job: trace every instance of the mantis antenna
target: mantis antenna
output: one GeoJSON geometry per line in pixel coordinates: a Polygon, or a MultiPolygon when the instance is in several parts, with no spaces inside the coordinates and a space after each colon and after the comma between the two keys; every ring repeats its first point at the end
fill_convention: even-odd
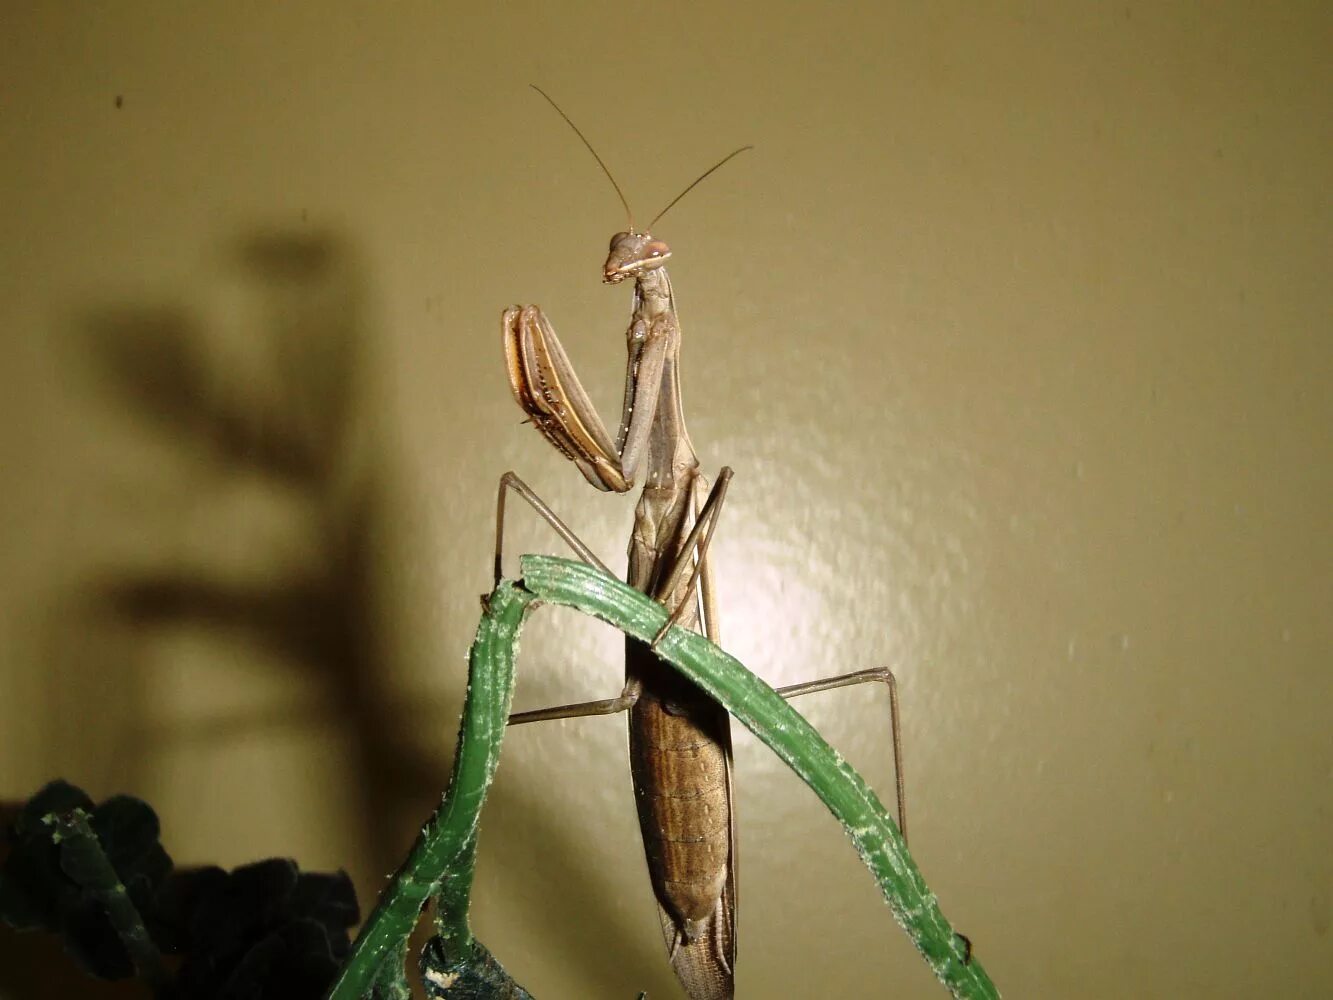
{"type": "Polygon", "coordinates": [[[611,172],[590,142],[578,127],[551,97],[543,90],[535,84],[529,85],[548,102],[574,131],[597,162],[613,186],[627,212],[628,231],[633,233],[632,211],[624,194],[611,172]]]}
{"type": "Polygon", "coordinates": [[[679,194],[662,210],[656,215],[650,223],[648,228],[649,232],[655,224],[673,207],[701,182],[729,161],[742,152],[753,149],[753,145],[745,145],[730,153],[698,177],[679,194]]]}

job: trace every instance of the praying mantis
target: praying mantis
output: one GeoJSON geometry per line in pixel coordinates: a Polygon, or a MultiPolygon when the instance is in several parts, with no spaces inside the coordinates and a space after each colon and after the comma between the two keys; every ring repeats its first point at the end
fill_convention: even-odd
{"type": "MultiPolygon", "coordinates": [[[[504,310],[502,333],[509,383],[516,401],[538,431],[599,491],[629,492],[641,474],[644,482],[630,537],[628,583],[664,604],[670,615],[658,639],[674,624],[700,631],[716,644],[720,634],[709,548],[733,473],[723,466],[710,488],[684,424],[680,375],[681,328],[667,265],[671,248],[649,231],[687,192],[749,146],[733,151],[690,184],[641,232],[635,228],[627,199],[592,144],[547,94],[534,86],[577,134],[613,185],[629,218],[627,229],[612,238],[601,276],[607,285],[633,281],[633,305],[627,334],[628,362],[619,431],[612,441],[545,313],[534,305],[504,310]]],[[[654,655],[652,644],[626,638],[625,686],[617,697],[512,714],[508,724],[628,712],[630,765],[641,835],[669,960],[690,1000],[721,1000],[735,996],[737,869],[730,728],[726,711],[654,655]]],[[[873,681],[888,686],[899,826],[905,836],[905,800],[896,680],[888,667],[878,667],[777,689],[785,698],[873,681]]],[[[501,577],[506,498],[511,491],[526,501],[583,560],[607,572],[595,553],[512,471],[501,477],[497,500],[495,577],[501,577]]]]}

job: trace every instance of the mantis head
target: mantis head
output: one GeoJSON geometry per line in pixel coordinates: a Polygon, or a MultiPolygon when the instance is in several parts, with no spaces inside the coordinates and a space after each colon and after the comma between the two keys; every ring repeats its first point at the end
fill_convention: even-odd
{"type": "Polygon", "coordinates": [[[616,284],[627,278],[639,279],[647,272],[662,267],[671,256],[670,248],[666,243],[646,233],[621,232],[615,235],[610,242],[607,260],[604,266],[604,283],[616,284]]]}
{"type": "MultiPolygon", "coordinates": [[[[547,93],[533,83],[531,87],[545,99],[573,130],[594,158],[614,188],[627,213],[628,231],[619,233],[612,238],[604,270],[604,283],[615,284],[629,278],[640,279],[649,272],[661,268],[672,253],[665,242],[655,239],[647,232],[635,233],[632,213],[625,195],[604,162],[584,134],[547,93]]],[[[735,156],[754,147],[748,145],[740,147],[724,157],[697,178],[670,202],[649,224],[649,229],[698,184],[735,156]]]]}

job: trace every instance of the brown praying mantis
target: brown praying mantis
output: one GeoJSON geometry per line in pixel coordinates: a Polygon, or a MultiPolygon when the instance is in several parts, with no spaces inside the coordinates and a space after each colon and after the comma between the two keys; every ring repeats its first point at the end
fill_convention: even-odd
{"type": "MultiPolygon", "coordinates": [[[[502,330],[509,381],[516,401],[537,429],[600,491],[628,492],[642,473],[644,482],[629,543],[628,583],[662,603],[671,614],[659,637],[675,623],[720,641],[709,549],[733,471],[724,466],[710,489],[684,424],[680,379],[681,329],[666,264],[672,251],[649,231],[687,192],[749,146],[733,151],[690,184],[642,232],[635,229],[627,198],[589,141],[547,94],[534,86],[577,134],[612,183],[629,217],[627,230],[613,236],[603,270],[604,283],[634,282],[633,306],[627,335],[628,359],[620,428],[612,441],[545,314],[536,306],[512,307],[503,313],[502,330]]],[[[644,848],[669,959],[691,1000],[732,998],[736,957],[737,867],[729,717],[723,708],[657,658],[651,645],[627,638],[624,688],[617,697],[512,714],[510,724],[628,712],[630,767],[644,848]]],[[[905,837],[905,799],[896,682],[889,668],[879,667],[777,689],[785,698],[869,681],[888,685],[899,825],[905,837]]],[[[513,472],[501,477],[497,502],[495,576],[501,577],[506,496],[512,490],[527,501],[583,560],[609,573],[591,549],[513,472]]]]}

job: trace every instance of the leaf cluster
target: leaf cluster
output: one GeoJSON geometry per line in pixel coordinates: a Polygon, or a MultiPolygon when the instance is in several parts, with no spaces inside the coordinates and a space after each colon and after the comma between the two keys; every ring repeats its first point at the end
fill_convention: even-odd
{"type": "Polygon", "coordinates": [[[269,859],[226,871],[216,866],[178,870],[161,844],[158,817],[146,803],[128,796],[116,796],[96,805],[84,791],[62,780],[46,785],[24,805],[6,832],[10,850],[0,873],[0,921],[19,931],[45,930],[60,935],[68,952],[86,972],[109,981],[143,974],[161,1000],[253,1000],[321,997],[349,951],[349,930],[360,920],[354,889],[345,873],[302,873],[291,859],[269,859]],[[148,973],[162,954],[173,972],[159,976],[148,973]]]}

